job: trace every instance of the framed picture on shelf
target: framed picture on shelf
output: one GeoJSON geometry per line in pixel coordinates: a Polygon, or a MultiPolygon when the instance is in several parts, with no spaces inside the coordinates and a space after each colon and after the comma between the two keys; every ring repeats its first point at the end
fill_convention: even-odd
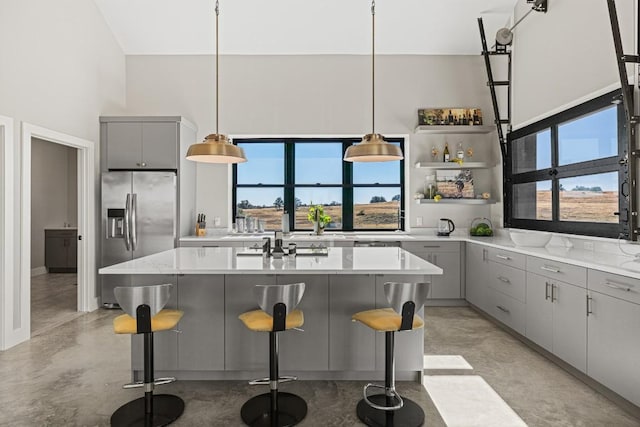
{"type": "Polygon", "coordinates": [[[436,170],[436,182],[437,192],[444,198],[471,199],[475,198],[473,178],[472,171],[468,169],[464,169],[460,170],[436,170]]]}
{"type": "Polygon", "coordinates": [[[480,108],[463,108],[457,107],[453,108],[449,107],[447,108],[428,108],[418,109],[418,125],[436,126],[449,125],[466,126],[483,125],[482,112],[480,108]]]}

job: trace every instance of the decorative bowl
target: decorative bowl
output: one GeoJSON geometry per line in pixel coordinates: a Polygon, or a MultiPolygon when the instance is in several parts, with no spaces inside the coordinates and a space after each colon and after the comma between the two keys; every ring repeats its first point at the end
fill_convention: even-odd
{"type": "Polygon", "coordinates": [[[547,245],[551,238],[553,234],[546,232],[536,232],[518,231],[510,230],[509,234],[512,240],[516,246],[535,247],[543,247],[547,245]]]}

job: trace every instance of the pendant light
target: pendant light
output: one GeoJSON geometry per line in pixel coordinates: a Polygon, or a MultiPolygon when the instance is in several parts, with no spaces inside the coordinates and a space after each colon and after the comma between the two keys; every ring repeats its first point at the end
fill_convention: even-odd
{"type": "Polygon", "coordinates": [[[365,135],[360,143],[349,146],[345,152],[344,161],[353,162],[379,162],[401,160],[404,158],[400,147],[386,142],[381,134],[375,133],[375,0],[372,0],[371,6],[372,24],[372,133],[365,135]]]}
{"type": "Polygon", "coordinates": [[[203,143],[195,143],[189,147],[186,157],[186,159],[198,162],[211,163],[226,163],[226,164],[247,162],[243,149],[231,143],[227,136],[219,133],[218,129],[219,113],[219,87],[218,83],[219,73],[219,2],[216,0],[215,6],[216,22],[216,48],[215,59],[216,79],[215,83],[216,91],[216,132],[205,137],[203,143]]]}

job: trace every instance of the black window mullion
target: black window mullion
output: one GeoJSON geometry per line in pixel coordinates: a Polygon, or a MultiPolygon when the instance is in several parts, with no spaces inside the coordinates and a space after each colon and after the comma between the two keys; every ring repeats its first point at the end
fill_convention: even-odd
{"type": "Polygon", "coordinates": [[[295,144],[290,140],[285,140],[285,178],[284,197],[285,209],[289,216],[289,227],[291,231],[295,230],[295,190],[293,187],[295,180],[295,144]]]}
{"type": "Polygon", "coordinates": [[[559,156],[558,125],[551,126],[551,164],[552,168],[550,177],[552,178],[552,221],[557,222],[560,218],[560,210],[559,201],[560,197],[559,190],[559,180],[557,179],[559,156]]]}
{"type": "MultiPolygon", "coordinates": [[[[343,182],[342,195],[343,199],[342,204],[343,209],[342,214],[342,226],[344,231],[350,231],[354,229],[354,209],[353,186],[353,164],[350,162],[343,161],[342,176],[342,184],[343,182]]],[[[348,147],[354,142],[352,141],[343,141],[343,155],[348,147]]]]}

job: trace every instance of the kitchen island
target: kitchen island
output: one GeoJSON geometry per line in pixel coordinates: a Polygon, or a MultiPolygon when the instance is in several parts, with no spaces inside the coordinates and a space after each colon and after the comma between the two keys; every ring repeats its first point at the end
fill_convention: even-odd
{"type": "MultiPolygon", "coordinates": [[[[179,248],[99,269],[100,274],[133,276],[135,284],[173,283],[175,287],[167,308],[183,309],[185,314],[176,331],[157,333],[155,338],[156,376],[172,375],[184,380],[209,379],[249,379],[266,375],[268,370],[268,334],[248,331],[237,317],[242,313],[258,307],[252,288],[258,284],[280,284],[306,282],[306,290],[299,307],[305,315],[304,331],[290,330],[280,335],[280,364],[283,375],[296,375],[303,379],[339,379],[350,380],[382,378],[384,370],[384,335],[352,321],[351,316],[358,311],[389,306],[382,289],[386,281],[429,281],[431,275],[442,275],[442,269],[400,248],[394,247],[373,248],[365,247],[347,248],[329,247],[325,255],[286,257],[282,259],[264,258],[260,255],[238,255],[244,248],[215,248],[179,248]]],[[[399,333],[396,339],[396,367],[398,379],[419,380],[422,374],[424,338],[423,330],[399,333]]],[[[135,379],[140,378],[142,369],[142,337],[132,336],[132,369],[135,379]]]]}

